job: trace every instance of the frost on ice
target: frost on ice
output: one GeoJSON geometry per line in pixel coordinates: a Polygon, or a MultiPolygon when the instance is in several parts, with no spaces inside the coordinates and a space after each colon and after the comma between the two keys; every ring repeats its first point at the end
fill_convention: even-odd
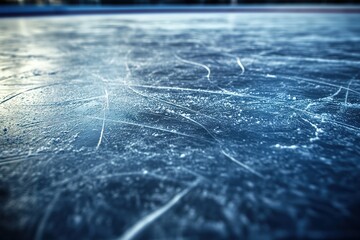
{"type": "Polygon", "coordinates": [[[232,238],[351,237],[360,236],[360,161],[360,28],[358,15],[256,15],[180,15],[161,15],[10,19],[0,21],[0,145],[0,229],[2,237],[30,239],[126,239],[147,238],[156,239],[209,238],[221,239],[232,238]]]}

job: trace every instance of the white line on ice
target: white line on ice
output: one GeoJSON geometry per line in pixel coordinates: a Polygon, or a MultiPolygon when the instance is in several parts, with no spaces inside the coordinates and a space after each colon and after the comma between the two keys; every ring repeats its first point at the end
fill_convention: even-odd
{"type": "Polygon", "coordinates": [[[245,169],[257,176],[261,178],[265,178],[264,176],[250,167],[243,163],[239,161],[227,153],[223,150],[221,150],[221,153],[227,157],[227,158],[236,163],[245,169]]]}
{"type": "Polygon", "coordinates": [[[210,81],[210,79],[211,71],[209,67],[203,64],[187,60],[184,59],[175,54],[175,57],[179,60],[185,63],[193,65],[199,66],[207,70],[207,72],[208,72],[206,76],[209,81],[210,81]]]}
{"type": "Polygon", "coordinates": [[[121,236],[117,239],[122,240],[131,240],[149,225],[169,210],[185,196],[199,183],[199,179],[193,183],[193,184],[176,195],[167,203],[158,209],[151,213],[147,215],[136,223],[121,236]]]}
{"type": "Polygon", "coordinates": [[[349,81],[347,88],[346,94],[344,102],[345,105],[347,105],[348,100],[349,88],[353,81],[352,79],[351,81],[349,81]]]}
{"type": "Polygon", "coordinates": [[[98,142],[96,147],[96,151],[99,148],[102,142],[103,137],[105,128],[106,116],[106,112],[109,106],[109,99],[107,89],[105,89],[105,98],[106,104],[103,110],[103,117],[102,126],[98,142]]]}
{"type": "Polygon", "coordinates": [[[55,205],[58,200],[60,195],[61,195],[61,191],[57,192],[51,201],[48,205],[42,218],[39,225],[38,226],[35,237],[35,240],[41,240],[43,235],[43,233],[45,229],[46,224],[50,216],[52,211],[53,211],[55,205]]]}
{"type": "Polygon", "coordinates": [[[241,69],[242,70],[241,75],[243,75],[245,71],[245,69],[242,63],[241,62],[239,57],[236,57],[237,64],[238,64],[241,69]]]}

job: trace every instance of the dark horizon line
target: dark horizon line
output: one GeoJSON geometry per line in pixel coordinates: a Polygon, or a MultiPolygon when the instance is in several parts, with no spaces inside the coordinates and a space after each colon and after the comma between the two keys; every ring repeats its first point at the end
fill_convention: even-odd
{"type": "Polygon", "coordinates": [[[9,17],[24,17],[47,16],[89,15],[102,14],[148,14],[185,13],[337,13],[360,14],[360,6],[354,5],[318,5],[308,6],[300,5],[296,6],[282,5],[273,6],[259,5],[251,5],[241,6],[237,5],[233,6],[225,5],[214,5],[208,6],[200,5],[196,6],[172,5],[137,5],[121,6],[123,7],[106,5],[96,6],[83,5],[78,6],[60,5],[56,6],[52,5],[42,6],[0,6],[0,18],[9,17]]]}

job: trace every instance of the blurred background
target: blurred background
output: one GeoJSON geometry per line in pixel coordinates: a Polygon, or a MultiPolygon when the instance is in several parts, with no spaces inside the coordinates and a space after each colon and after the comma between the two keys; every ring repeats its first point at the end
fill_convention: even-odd
{"type": "Polygon", "coordinates": [[[360,0],[0,0],[0,4],[5,5],[60,5],[64,4],[77,5],[127,5],[136,4],[140,5],[155,4],[165,4],[163,5],[172,4],[205,4],[269,4],[355,4],[360,2],[360,0]]]}

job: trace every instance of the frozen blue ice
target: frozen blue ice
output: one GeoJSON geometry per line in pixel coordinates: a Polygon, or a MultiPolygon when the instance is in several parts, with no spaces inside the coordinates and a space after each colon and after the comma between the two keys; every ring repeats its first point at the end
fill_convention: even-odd
{"type": "Polygon", "coordinates": [[[222,14],[111,15],[0,19],[0,239],[245,239],[314,238],[360,238],[360,35],[360,14],[222,14]]]}

